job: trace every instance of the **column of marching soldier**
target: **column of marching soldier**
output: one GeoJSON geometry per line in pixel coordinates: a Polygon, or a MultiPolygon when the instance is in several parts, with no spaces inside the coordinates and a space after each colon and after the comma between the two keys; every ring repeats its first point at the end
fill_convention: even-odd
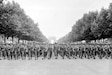
{"type": "Polygon", "coordinates": [[[29,60],[33,59],[38,60],[39,58],[44,59],[57,59],[61,57],[63,59],[112,59],[112,45],[93,45],[95,44],[89,45],[85,44],[84,46],[84,44],[80,45],[82,44],[78,45],[58,44],[0,44],[0,59],[3,60],[7,59],[8,60],[14,60],[12,59],[16,60],[20,59],[24,60],[27,59],[29,60]]]}

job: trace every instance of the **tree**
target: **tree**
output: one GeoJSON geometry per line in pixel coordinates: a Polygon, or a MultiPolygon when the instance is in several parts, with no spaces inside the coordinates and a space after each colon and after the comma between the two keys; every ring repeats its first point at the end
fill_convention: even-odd
{"type": "Polygon", "coordinates": [[[7,37],[18,37],[20,39],[34,41],[43,42],[47,41],[46,42],[48,41],[46,37],[42,34],[38,27],[30,17],[26,15],[24,11],[20,6],[17,2],[16,4],[14,1],[11,3],[9,2],[5,4],[3,3],[0,8],[0,34],[3,34],[7,37]]]}
{"type": "Polygon", "coordinates": [[[84,40],[89,41],[99,39],[109,38],[112,37],[112,33],[111,35],[112,31],[112,4],[111,2],[108,9],[106,9],[102,8],[100,12],[90,12],[86,14],[85,13],[81,19],[80,19],[73,25],[72,30],[72,31],[67,34],[70,36],[66,36],[63,38],[67,38],[62,41],[66,41],[69,40],[69,42],[72,41],[72,42],[84,40]]]}

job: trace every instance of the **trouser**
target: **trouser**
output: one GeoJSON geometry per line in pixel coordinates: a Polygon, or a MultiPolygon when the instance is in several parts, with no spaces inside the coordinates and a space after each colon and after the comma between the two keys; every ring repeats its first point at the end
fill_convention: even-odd
{"type": "Polygon", "coordinates": [[[70,55],[68,51],[64,51],[64,55],[69,59],[70,59],[70,55]]]}
{"type": "Polygon", "coordinates": [[[44,51],[43,55],[44,59],[43,57],[44,60],[47,56],[47,51],[44,51]]]}
{"type": "Polygon", "coordinates": [[[52,51],[50,49],[48,52],[48,59],[51,59],[52,55],[52,51]]]}
{"type": "Polygon", "coordinates": [[[0,61],[2,58],[2,51],[0,51],[0,61]]]}
{"type": "Polygon", "coordinates": [[[58,57],[58,50],[55,50],[53,51],[55,59],[59,58],[58,57]]]}

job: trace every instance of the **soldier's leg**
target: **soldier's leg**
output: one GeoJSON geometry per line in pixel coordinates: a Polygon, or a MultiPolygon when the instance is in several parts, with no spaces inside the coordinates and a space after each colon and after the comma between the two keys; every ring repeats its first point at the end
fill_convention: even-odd
{"type": "Polygon", "coordinates": [[[10,51],[10,58],[12,61],[12,51],[10,51]]]}
{"type": "Polygon", "coordinates": [[[17,51],[17,59],[19,59],[19,51],[17,51]]]}
{"type": "Polygon", "coordinates": [[[28,51],[28,59],[31,60],[31,51],[28,51]]]}
{"type": "Polygon", "coordinates": [[[74,58],[76,59],[77,58],[76,55],[76,49],[74,52],[74,58]]]}
{"type": "Polygon", "coordinates": [[[10,60],[10,50],[7,51],[8,55],[8,60],[10,60]]]}
{"type": "Polygon", "coordinates": [[[6,58],[6,51],[5,49],[3,53],[4,57],[4,61],[6,58]]]}
{"type": "Polygon", "coordinates": [[[95,59],[95,49],[92,50],[93,55],[93,59],[95,59]]]}
{"type": "Polygon", "coordinates": [[[79,58],[82,59],[82,50],[80,50],[79,53],[79,58]]]}
{"type": "Polygon", "coordinates": [[[105,53],[106,52],[105,58],[108,59],[108,53],[106,49],[105,53]]]}
{"type": "Polygon", "coordinates": [[[50,51],[50,60],[52,57],[52,51],[50,51]]]}
{"type": "Polygon", "coordinates": [[[22,60],[24,60],[24,51],[22,51],[22,60]]]}
{"type": "Polygon", "coordinates": [[[44,54],[44,59],[47,58],[47,51],[45,51],[44,54]]]}
{"type": "Polygon", "coordinates": [[[24,50],[24,60],[26,60],[26,50],[24,50]]]}
{"type": "Polygon", "coordinates": [[[111,50],[110,58],[112,59],[112,52],[111,50]]]}
{"type": "Polygon", "coordinates": [[[31,60],[33,57],[33,51],[31,51],[31,60]]]}
{"type": "Polygon", "coordinates": [[[64,51],[62,51],[61,54],[62,59],[64,59],[64,51]]]}
{"type": "Polygon", "coordinates": [[[15,60],[17,60],[17,52],[16,51],[18,50],[15,50],[15,60]]]}
{"type": "Polygon", "coordinates": [[[15,56],[14,51],[13,49],[12,55],[12,59],[15,59],[15,56]]]}
{"type": "Polygon", "coordinates": [[[65,55],[68,59],[69,58],[69,54],[68,51],[65,51],[65,55]]]}
{"type": "Polygon", "coordinates": [[[4,59],[6,59],[6,49],[4,52],[4,59]]]}
{"type": "Polygon", "coordinates": [[[0,61],[2,58],[2,51],[0,51],[0,61]]]}
{"type": "Polygon", "coordinates": [[[37,51],[37,60],[39,57],[39,51],[37,51]]]}
{"type": "Polygon", "coordinates": [[[36,61],[38,58],[38,51],[36,51],[36,61]]]}
{"type": "Polygon", "coordinates": [[[3,59],[5,59],[5,55],[4,51],[2,51],[3,53],[3,59]]]}
{"type": "Polygon", "coordinates": [[[58,57],[58,50],[55,50],[54,55],[56,60],[58,57]]]}
{"type": "Polygon", "coordinates": [[[35,61],[36,59],[37,55],[36,57],[37,53],[36,55],[36,50],[34,51],[35,61]]]}
{"type": "Polygon", "coordinates": [[[108,60],[110,58],[111,54],[110,49],[108,52],[108,60]]]}
{"type": "Polygon", "coordinates": [[[51,51],[49,49],[48,54],[48,59],[52,58],[51,57],[51,51]]]}

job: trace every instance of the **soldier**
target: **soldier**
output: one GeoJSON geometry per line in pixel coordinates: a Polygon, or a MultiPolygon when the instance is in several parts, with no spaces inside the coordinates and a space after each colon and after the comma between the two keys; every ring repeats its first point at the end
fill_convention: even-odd
{"type": "Polygon", "coordinates": [[[111,52],[109,46],[107,46],[107,59],[109,59],[111,55],[111,52]]]}
{"type": "Polygon", "coordinates": [[[15,47],[13,45],[12,50],[12,59],[15,59],[16,55],[15,54],[15,47]]]}
{"type": "Polygon", "coordinates": [[[98,51],[98,55],[99,59],[103,59],[101,57],[101,51],[100,46],[97,46],[98,51]]]}
{"type": "Polygon", "coordinates": [[[68,52],[70,56],[69,60],[70,59],[72,58],[70,57],[74,58],[74,48],[71,46],[68,47],[68,52]]]}
{"type": "Polygon", "coordinates": [[[44,47],[44,51],[43,55],[44,59],[43,57],[44,60],[47,56],[47,48],[44,47]]]}
{"type": "Polygon", "coordinates": [[[75,46],[73,49],[73,58],[77,59],[75,58],[77,58],[76,55],[77,48],[75,46]]]}
{"type": "Polygon", "coordinates": [[[70,59],[70,52],[68,51],[68,47],[64,49],[67,49],[64,51],[64,55],[69,59],[70,59]]]}
{"type": "Polygon", "coordinates": [[[26,55],[27,49],[25,44],[23,52],[24,61],[26,59],[26,55]]]}
{"type": "Polygon", "coordinates": [[[9,50],[10,54],[9,52],[10,56],[10,60],[12,60],[13,57],[12,52],[13,48],[12,46],[9,50]]]}
{"type": "Polygon", "coordinates": [[[94,44],[91,48],[91,54],[93,59],[95,59],[95,48],[94,44]]]}
{"type": "Polygon", "coordinates": [[[85,47],[82,46],[80,47],[79,48],[79,58],[81,58],[82,60],[83,55],[82,51],[83,53],[83,48],[85,47]]]}
{"type": "Polygon", "coordinates": [[[18,46],[17,55],[17,59],[20,59],[20,54],[21,56],[20,51],[20,46],[18,46]]]}
{"type": "Polygon", "coordinates": [[[35,47],[34,49],[35,55],[35,60],[39,59],[38,58],[38,53],[39,47],[35,47]]]}
{"type": "Polygon", "coordinates": [[[40,46],[38,53],[38,57],[43,57],[43,53],[44,53],[42,46],[40,46]]]}
{"type": "Polygon", "coordinates": [[[101,60],[104,56],[104,53],[103,46],[102,44],[99,49],[100,57],[101,60]]]}
{"type": "Polygon", "coordinates": [[[108,52],[108,57],[111,58],[111,51],[112,53],[111,48],[108,44],[109,51],[108,52]]]}
{"type": "Polygon", "coordinates": [[[22,50],[23,50],[22,46],[20,46],[20,59],[22,59],[22,50]]]}
{"type": "Polygon", "coordinates": [[[6,50],[6,59],[8,59],[8,48],[4,49],[6,50]]]}
{"type": "Polygon", "coordinates": [[[29,46],[28,51],[28,59],[31,60],[32,58],[32,53],[31,55],[32,47],[29,46]]]}
{"type": "Polygon", "coordinates": [[[48,47],[48,53],[47,51],[48,55],[48,59],[51,59],[52,55],[52,52],[53,48],[52,47],[48,47]]]}
{"type": "Polygon", "coordinates": [[[80,52],[79,51],[79,46],[77,44],[78,47],[75,48],[77,48],[76,51],[76,56],[78,59],[80,52]]]}
{"type": "Polygon", "coordinates": [[[59,52],[59,53],[63,60],[64,58],[64,48],[62,47],[58,48],[60,49],[59,52]]]}
{"type": "Polygon", "coordinates": [[[15,60],[19,59],[17,58],[18,56],[17,57],[17,52],[19,48],[18,46],[15,46],[15,60]]]}
{"type": "Polygon", "coordinates": [[[12,44],[9,46],[12,47],[12,59],[15,59],[15,46],[12,44]]]}
{"type": "Polygon", "coordinates": [[[104,48],[105,50],[105,54],[106,52],[105,58],[108,59],[108,51],[109,51],[107,46],[105,46],[104,48]]]}
{"type": "Polygon", "coordinates": [[[89,48],[85,47],[85,51],[84,55],[85,53],[85,58],[88,58],[88,49],[89,48]]]}
{"type": "Polygon", "coordinates": [[[106,54],[106,52],[104,46],[102,46],[102,57],[104,58],[106,54]]]}
{"type": "Polygon", "coordinates": [[[110,53],[111,51],[110,57],[112,60],[112,46],[110,44],[109,48],[110,46],[110,53]]]}
{"type": "Polygon", "coordinates": [[[35,56],[34,51],[34,47],[32,46],[30,53],[31,51],[31,59],[35,56]]]}
{"type": "Polygon", "coordinates": [[[40,57],[42,57],[42,61],[45,57],[44,56],[45,49],[44,46],[40,46],[40,57]]]}
{"type": "Polygon", "coordinates": [[[89,45],[89,54],[90,58],[94,58],[93,52],[93,48],[94,46],[93,45],[89,45]]]}
{"type": "Polygon", "coordinates": [[[0,46],[0,61],[2,58],[2,51],[3,47],[0,46]]]}
{"type": "Polygon", "coordinates": [[[96,47],[95,52],[95,53],[97,60],[99,57],[99,52],[98,45],[96,45],[95,49],[96,47]]]}
{"type": "Polygon", "coordinates": [[[10,55],[11,48],[9,46],[7,49],[7,57],[9,61],[11,58],[11,53],[10,55]]]}
{"type": "Polygon", "coordinates": [[[25,51],[26,51],[25,54],[26,60],[28,58],[29,54],[28,46],[27,44],[25,51]]]}
{"type": "Polygon", "coordinates": [[[60,48],[56,45],[54,45],[53,52],[56,60],[58,57],[58,48],[60,48]]]}
{"type": "Polygon", "coordinates": [[[2,51],[2,58],[5,59],[5,48],[3,48],[2,51]]]}
{"type": "Polygon", "coordinates": [[[26,51],[25,44],[22,51],[22,59],[25,60],[26,59],[25,54],[26,51]]]}

